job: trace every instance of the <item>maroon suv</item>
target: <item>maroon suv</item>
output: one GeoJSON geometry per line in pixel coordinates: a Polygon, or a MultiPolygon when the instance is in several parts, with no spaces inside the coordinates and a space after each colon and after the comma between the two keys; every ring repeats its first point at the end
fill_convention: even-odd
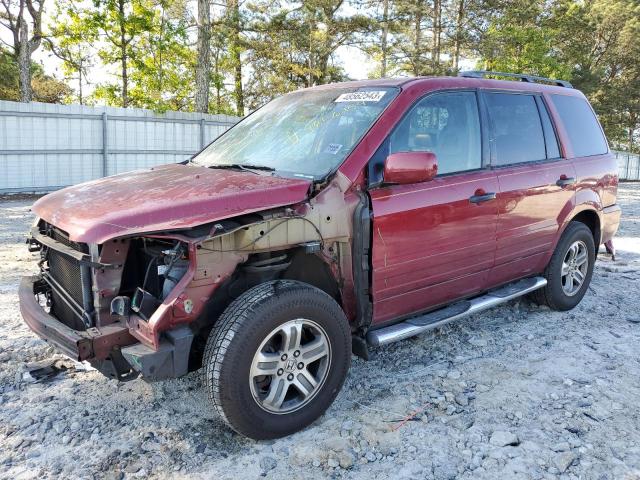
{"type": "Polygon", "coordinates": [[[486,72],[467,72],[456,78],[387,79],[329,85],[298,91],[274,100],[234,126],[189,161],[104,178],[49,194],[32,206],[37,217],[28,240],[31,251],[40,251],[40,275],[23,279],[19,292],[22,315],[32,330],[75,360],[87,360],[105,374],[123,380],[141,375],[148,380],[168,379],[202,367],[204,383],[214,406],[231,428],[254,439],[274,438],[295,432],[317,419],[334,400],[347,375],[352,353],[367,358],[369,348],[400,340],[531,292],[536,300],[558,311],[577,306],[588,288],[599,245],[613,238],[619,223],[616,163],[600,126],[585,96],[563,81],[516,75],[513,81],[487,79],[486,72]]]}

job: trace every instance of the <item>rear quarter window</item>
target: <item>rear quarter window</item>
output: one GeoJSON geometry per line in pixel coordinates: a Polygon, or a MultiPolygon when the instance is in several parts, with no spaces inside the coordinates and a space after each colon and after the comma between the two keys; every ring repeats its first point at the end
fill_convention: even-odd
{"type": "Polygon", "coordinates": [[[586,100],[578,97],[559,95],[551,95],[552,101],[558,113],[566,131],[572,146],[575,157],[580,157],[597,155],[607,153],[608,149],[607,143],[599,124],[592,110],[586,100]]]}

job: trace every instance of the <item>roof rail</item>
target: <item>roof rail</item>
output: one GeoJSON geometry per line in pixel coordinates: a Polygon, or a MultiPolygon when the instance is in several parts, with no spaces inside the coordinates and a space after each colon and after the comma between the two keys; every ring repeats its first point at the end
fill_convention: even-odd
{"type": "Polygon", "coordinates": [[[570,82],[564,80],[552,79],[533,75],[498,72],[479,70],[475,71],[463,71],[458,73],[458,77],[477,78],[484,78],[488,76],[499,76],[515,78],[525,82],[534,83],[544,82],[568,88],[573,88],[570,82]]]}

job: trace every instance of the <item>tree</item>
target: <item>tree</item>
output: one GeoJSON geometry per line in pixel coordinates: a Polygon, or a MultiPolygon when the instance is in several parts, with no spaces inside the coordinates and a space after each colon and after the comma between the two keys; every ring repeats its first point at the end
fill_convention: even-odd
{"type": "Polygon", "coordinates": [[[150,2],[146,0],[94,0],[93,8],[84,10],[83,20],[87,27],[87,39],[94,41],[101,40],[98,50],[98,56],[105,65],[119,64],[119,84],[108,83],[102,84],[96,89],[95,97],[105,99],[108,103],[127,107],[130,103],[129,91],[130,85],[129,73],[132,60],[135,56],[134,50],[137,42],[143,34],[151,29],[153,17],[153,13],[150,2]]]}
{"type": "Polygon", "coordinates": [[[195,53],[189,46],[187,27],[190,17],[186,2],[166,0],[156,0],[156,4],[149,4],[148,30],[138,36],[131,51],[129,71],[129,101],[131,106],[153,109],[157,111],[193,109],[193,94],[192,69],[195,53]]]}
{"type": "Polygon", "coordinates": [[[432,52],[428,45],[426,36],[429,29],[428,21],[433,15],[430,7],[425,0],[401,0],[396,4],[399,29],[395,37],[396,58],[397,70],[401,73],[408,73],[415,76],[426,75],[430,73],[434,62],[430,60],[432,52]]]}
{"type": "Polygon", "coordinates": [[[82,78],[88,75],[81,70],[88,69],[87,62],[97,56],[101,63],[118,81],[105,81],[98,83],[92,95],[95,100],[118,106],[132,106],[153,109],[159,111],[193,109],[193,77],[194,53],[189,44],[188,26],[191,19],[186,0],[95,0],[92,6],[79,5],[71,0],[58,11],[48,42],[53,53],[63,60],[63,67],[78,79],[78,96],[84,100],[84,96],[81,92],[82,78]]]}
{"type": "Polygon", "coordinates": [[[227,32],[227,36],[229,44],[229,54],[232,72],[233,72],[234,94],[236,106],[236,112],[238,116],[244,116],[245,103],[242,79],[242,61],[241,56],[243,48],[243,41],[241,37],[241,33],[243,28],[242,23],[243,18],[241,13],[239,0],[227,0],[226,20],[227,32]]]}
{"type": "Polygon", "coordinates": [[[197,0],[197,60],[195,72],[195,112],[209,112],[209,93],[211,78],[211,10],[210,0],[197,0]]]}
{"type": "Polygon", "coordinates": [[[388,0],[372,0],[363,2],[359,5],[364,11],[368,12],[371,22],[368,35],[366,35],[362,46],[363,51],[375,62],[375,68],[368,73],[371,78],[383,78],[392,75],[395,70],[394,56],[395,46],[393,42],[393,35],[397,33],[398,27],[395,16],[396,14],[395,3],[388,0]]]}
{"type": "Polygon", "coordinates": [[[0,0],[4,12],[0,13],[1,24],[11,31],[13,42],[12,46],[13,56],[19,69],[20,101],[29,103],[32,99],[33,93],[31,82],[32,77],[31,62],[32,54],[40,47],[42,38],[42,15],[44,0],[0,0]],[[31,36],[29,31],[31,26],[31,36]]]}
{"type": "Polygon", "coordinates": [[[90,69],[94,65],[93,58],[94,53],[89,42],[82,41],[82,36],[85,29],[75,1],[71,0],[60,1],[56,4],[56,10],[53,16],[52,25],[48,34],[44,36],[46,48],[62,61],[62,67],[67,78],[73,78],[77,85],[76,97],[80,105],[86,104],[86,100],[83,90],[83,86],[88,83],[88,73],[90,69]]]}
{"type": "Polygon", "coordinates": [[[482,57],[481,66],[491,70],[537,74],[548,77],[568,79],[589,97],[612,144],[633,151],[638,149],[637,137],[640,133],[640,67],[637,60],[640,56],[640,6],[635,0],[556,0],[551,3],[544,0],[519,0],[511,1],[493,0],[487,13],[488,20],[477,44],[477,50],[482,57]]]}
{"type": "MultiPolygon", "coordinates": [[[[62,103],[71,94],[71,89],[64,83],[50,76],[45,74],[41,66],[35,63],[31,63],[32,86],[32,100],[49,103],[62,103]]],[[[12,52],[0,48],[0,100],[20,101],[21,97],[21,92],[19,82],[20,73],[18,65],[12,52]]]]}
{"type": "Polygon", "coordinates": [[[569,78],[570,70],[560,57],[559,51],[555,49],[557,34],[557,30],[553,24],[553,19],[547,8],[547,0],[509,0],[511,1],[497,1],[489,12],[488,26],[479,39],[478,50],[482,58],[482,67],[488,70],[511,72],[521,72],[555,78],[569,78]]]}
{"type": "Polygon", "coordinates": [[[580,12],[588,18],[586,24],[592,34],[588,37],[591,41],[586,43],[583,53],[580,57],[582,62],[575,66],[572,81],[590,97],[611,143],[619,148],[634,152],[640,151],[638,140],[640,133],[640,66],[637,61],[640,56],[640,6],[636,0],[618,0],[610,1],[596,0],[587,3],[587,10],[580,12]]]}
{"type": "Polygon", "coordinates": [[[382,8],[383,10],[381,24],[382,22],[381,35],[381,42],[380,49],[381,59],[380,76],[383,78],[387,76],[387,68],[389,52],[388,46],[389,26],[389,0],[383,0],[383,4],[382,8]]]}
{"type": "Polygon", "coordinates": [[[336,64],[334,57],[339,48],[345,46],[358,46],[364,44],[363,36],[372,30],[372,18],[358,13],[347,15],[345,12],[347,4],[344,0],[306,0],[294,3],[290,2],[262,3],[253,8],[253,20],[249,27],[252,34],[247,42],[250,51],[248,59],[254,72],[247,85],[250,95],[250,109],[279,94],[303,87],[308,87],[347,79],[342,67],[336,64]]]}

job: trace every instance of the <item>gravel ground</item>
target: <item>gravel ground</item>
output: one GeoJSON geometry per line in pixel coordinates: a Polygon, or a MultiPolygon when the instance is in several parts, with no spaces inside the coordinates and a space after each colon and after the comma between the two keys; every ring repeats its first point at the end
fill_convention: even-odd
{"type": "Polygon", "coordinates": [[[523,299],[425,335],[376,350],[373,361],[355,359],[345,387],[330,410],[309,429],[287,438],[268,442],[253,442],[230,432],[210,409],[195,373],[178,380],[152,384],[139,380],[121,384],[93,371],[68,370],[48,382],[34,383],[22,378],[32,362],[64,359],[29,331],[20,318],[17,296],[18,277],[34,270],[34,263],[23,242],[31,220],[28,200],[0,200],[0,478],[135,478],[158,477],[193,478],[409,478],[536,478],[640,479],[640,325],[639,321],[640,267],[640,184],[622,184],[618,197],[625,213],[616,243],[619,253],[616,263],[603,255],[598,260],[591,288],[580,305],[571,312],[556,313],[523,299]]]}

